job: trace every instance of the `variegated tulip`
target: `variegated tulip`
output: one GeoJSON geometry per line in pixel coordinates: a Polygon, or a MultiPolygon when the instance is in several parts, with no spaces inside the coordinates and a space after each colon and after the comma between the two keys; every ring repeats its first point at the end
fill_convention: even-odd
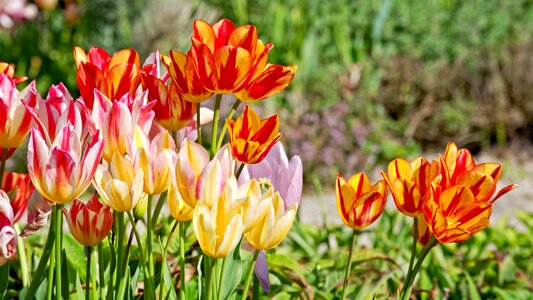
{"type": "Polygon", "coordinates": [[[135,151],[134,169],[138,170],[142,170],[144,174],[144,192],[149,195],[159,194],[168,189],[173,171],[172,167],[175,154],[175,142],[172,138],[167,130],[162,131],[158,134],[150,141],[148,137],[139,126],[136,126],[133,136],[133,146],[132,151],[135,151]]]}
{"type": "MultiPolygon", "coordinates": [[[[424,246],[429,242],[432,235],[432,233],[428,227],[427,223],[423,217],[422,217],[417,220],[417,229],[416,227],[417,233],[417,241],[420,245],[424,246]]],[[[415,231],[414,226],[412,229],[413,233],[415,231]]]]}
{"type": "Polygon", "coordinates": [[[338,174],[336,184],[336,190],[337,206],[338,212],[344,224],[353,229],[359,230],[372,224],[381,214],[385,206],[387,196],[386,193],[386,186],[383,180],[379,181],[373,186],[367,176],[363,173],[359,173],[352,176],[347,182],[341,174],[338,174]]]}
{"type": "Polygon", "coordinates": [[[233,156],[240,162],[248,164],[253,164],[261,162],[266,156],[275,143],[280,139],[282,134],[278,131],[279,125],[279,115],[274,115],[264,120],[260,120],[256,112],[247,106],[244,107],[243,115],[236,120],[228,119],[227,122],[229,130],[230,142],[233,156]]]}
{"type": "Polygon", "coordinates": [[[271,43],[265,45],[258,38],[256,27],[252,25],[247,25],[236,27],[230,20],[223,19],[211,26],[204,21],[200,20],[195,21],[193,26],[192,47],[188,58],[194,59],[193,70],[199,78],[204,87],[208,90],[219,94],[230,93],[236,93],[237,97],[244,101],[257,101],[271,96],[282,90],[292,81],[296,67],[292,66],[288,67],[276,65],[267,65],[268,53],[273,47],[271,43]]]}
{"type": "Polygon", "coordinates": [[[193,219],[193,227],[203,253],[214,258],[222,258],[228,255],[238,244],[242,236],[244,228],[242,220],[241,211],[242,202],[234,198],[237,193],[238,185],[236,179],[233,177],[228,179],[223,191],[216,199],[212,200],[212,207],[203,202],[199,201],[195,208],[193,219]]]}
{"type": "Polygon", "coordinates": [[[76,77],[80,93],[88,108],[92,111],[94,100],[94,90],[96,89],[113,101],[121,98],[126,93],[134,95],[140,83],[140,59],[138,54],[135,50],[129,49],[123,49],[116,52],[111,56],[103,49],[96,47],[91,47],[88,53],[79,47],[75,47],[73,51],[77,69],[76,77]]]}
{"type": "Polygon", "coordinates": [[[31,180],[29,174],[25,174],[9,172],[4,172],[1,188],[3,190],[7,193],[11,194],[11,205],[13,210],[14,216],[14,223],[16,223],[22,216],[26,210],[30,196],[34,189],[31,184],[31,180]]]}
{"type": "Polygon", "coordinates": [[[48,217],[52,211],[52,207],[49,201],[48,201],[35,189],[30,196],[28,203],[27,209],[28,215],[27,220],[27,224],[19,236],[23,237],[27,237],[33,234],[43,227],[48,223],[48,217]]]}
{"type": "Polygon", "coordinates": [[[170,186],[168,190],[168,202],[167,202],[169,210],[174,219],[180,222],[190,221],[193,217],[194,211],[194,207],[192,207],[185,202],[182,196],[177,187],[177,183],[173,179],[170,186]]]}
{"type": "Polygon", "coordinates": [[[128,156],[122,156],[116,151],[109,162],[110,163],[99,165],[94,177],[93,184],[104,203],[116,211],[125,212],[132,210],[142,198],[147,196],[143,193],[144,175],[142,169],[135,171],[132,159],[128,156]]]}
{"type": "Polygon", "coordinates": [[[285,207],[285,203],[278,192],[274,192],[273,188],[269,187],[263,194],[263,199],[265,199],[268,205],[266,211],[263,216],[259,218],[258,222],[245,234],[247,240],[255,249],[262,250],[268,250],[273,248],[279,244],[285,237],[291,228],[297,212],[298,204],[294,203],[286,209],[285,207]]]}
{"type": "Polygon", "coordinates": [[[439,165],[437,161],[430,163],[425,159],[420,157],[410,163],[403,159],[396,159],[388,164],[388,175],[382,171],[381,173],[391,192],[396,206],[400,212],[408,216],[414,217],[418,217],[422,216],[422,208],[429,195],[431,181],[439,181],[441,176],[439,176],[439,165]]]}
{"type": "Polygon", "coordinates": [[[14,256],[16,251],[17,245],[17,233],[13,227],[14,217],[13,211],[11,207],[9,198],[3,190],[0,190],[0,266],[4,265],[8,261],[14,256]]]}
{"type": "Polygon", "coordinates": [[[102,93],[96,91],[94,104],[92,112],[92,116],[94,120],[95,127],[100,130],[105,142],[103,153],[103,158],[108,162],[116,151],[123,155],[131,151],[130,148],[134,146],[131,143],[135,128],[138,127],[147,134],[150,132],[154,115],[152,109],[155,104],[155,101],[147,103],[147,93],[142,93],[133,98],[130,94],[126,94],[121,98],[115,101],[111,101],[102,93]]]}
{"type": "Polygon", "coordinates": [[[38,130],[48,145],[52,144],[56,137],[63,129],[67,125],[71,126],[81,141],[86,141],[95,130],[93,121],[85,105],[82,100],[74,101],[74,100],[64,85],[61,82],[60,84],[51,86],[47,96],[44,100],[38,95],[35,107],[26,104],[26,107],[32,116],[35,124],[34,128],[38,130]]]}
{"type": "Polygon", "coordinates": [[[142,80],[143,88],[147,90],[149,99],[157,101],[153,109],[155,114],[155,119],[157,123],[166,129],[172,132],[182,129],[190,123],[196,112],[196,104],[185,100],[181,93],[175,84],[171,84],[167,87],[161,79],[142,71],[142,80]]]}
{"type": "Polygon", "coordinates": [[[93,247],[99,244],[107,235],[110,231],[113,225],[113,215],[110,208],[101,204],[98,200],[97,193],[86,204],[78,200],[74,200],[69,210],[63,208],[62,210],[65,216],[71,233],[78,242],[84,246],[93,247]]]}
{"type": "Polygon", "coordinates": [[[239,190],[235,198],[241,199],[243,203],[242,215],[244,228],[244,234],[255,228],[272,206],[273,187],[271,185],[270,181],[263,179],[258,180],[252,179],[239,186],[239,190]],[[265,192],[261,191],[265,190],[265,192]]]}
{"type": "Polygon", "coordinates": [[[35,82],[33,82],[20,93],[17,89],[14,80],[6,74],[0,72],[0,147],[8,151],[21,145],[25,140],[30,130],[32,118],[25,107],[24,103],[29,107],[33,108],[36,104],[38,94],[35,89],[35,82]]]}
{"type": "Polygon", "coordinates": [[[18,77],[14,77],[15,75],[15,68],[13,64],[11,64],[4,62],[0,62],[0,73],[2,73],[13,79],[14,83],[17,85],[22,82],[26,81],[28,78],[25,76],[18,77]]]}
{"type": "Polygon", "coordinates": [[[48,145],[40,132],[36,129],[32,128],[30,141],[28,147],[28,170],[33,184],[40,194],[50,201],[59,204],[69,202],[78,197],[84,192],[90,183],[95,173],[102,154],[103,144],[103,140],[99,136],[98,130],[93,133],[86,146],[72,125],[66,125],[59,132],[51,145],[48,145]]]}

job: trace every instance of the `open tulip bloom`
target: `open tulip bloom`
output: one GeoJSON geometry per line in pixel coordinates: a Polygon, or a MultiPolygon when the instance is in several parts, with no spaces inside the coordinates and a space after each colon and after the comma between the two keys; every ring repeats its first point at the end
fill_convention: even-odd
{"type": "MultiPolygon", "coordinates": [[[[68,298],[72,294],[87,299],[203,299],[210,300],[260,298],[259,283],[268,294],[270,285],[268,264],[274,250],[289,234],[302,199],[303,175],[302,160],[297,156],[289,157],[283,148],[279,114],[260,116],[253,106],[285,89],[293,80],[298,67],[273,64],[268,59],[274,45],[260,39],[258,29],[252,25],[235,26],[230,20],[223,19],[213,24],[200,20],[194,22],[188,51],[171,50],[168,55],[153,51],[142,66],[139,54],[134,49],[123,49],[111,54],[99,47],[91,47],[88,52],[77,46],[73,51],[80,98],[75,100],[63,84],[52,85],[44,98],[35,90],[35,81],[19,92],[17,86],[26,77],[15,77],[14,66],[0,61],[0,299],[8,285],[23,285],[26,300],[38,298],[38,291],[45,291],[48,299],[68,298]],[[43,228],[49,228],[38,265],[28,269],[23,240],[43,228]],[[65,251],[63,217],[73,238],[68,240],[69,247],[76,241],[86,250],[85,274],[68,267],[75,254],[65,251]],[[28,174],[5,171],[10,156],[30,135],[26,154],[28,174]],[[21,231],[17,222],[27,214],[26,227],[21,231]],[[22,274],[20,281],[6,279],[16,273],[22,274]],[[174,255],[179,264],[173,265],[169,255],[174,255]],[[9,270],[17,260],[21,268],[9,270]],[[76,279],[75,287],[68,279],[76,279]],[[249,104],[240,109],[242,101],[249,104]]],[[[362,172],[346,178],[339,173],[335,182],[337,211],[343,223],[353,231],[343,284],[341,300],[347,296],[356,236],[377,222],[385,207],[389,191],[399,213],[413,218],[411,258],[401,290],[394,291],[400,299],[408,299],[418,271],[431,249],[441,243],[462,243],[489,226],[494,202],[517,185],[510,185],[498,190],[497,185],[502,175],[502,165],[495,163],[476,163],[470,152],[450,142],[445,153],[431,162],[422,157],[409,161],[399,158],[390,162],[382,180],[375,181],[362,172]]]]}

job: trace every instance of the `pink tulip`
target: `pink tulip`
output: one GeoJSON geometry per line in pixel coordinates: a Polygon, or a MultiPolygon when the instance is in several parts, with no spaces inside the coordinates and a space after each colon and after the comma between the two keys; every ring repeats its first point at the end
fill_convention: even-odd
{"type": "Polygon", "coordinates": [[[62,210],[66,218],[70,230],[75,239],[80,243],[85,246],[93,247],[97,245],[105,238],[112,228],[113,222],[113,215],[110,208],[101,204],[98,200],[97,193],[86,204],[78,200],[74,200],[70,210],[63,208],[62,210]]]}
{"type": "Polygon", "coordinates": [[[34,190],[31,195],[28,201],[28,205],[27,210],[28,214],[26,227],[22,231],[20,235],[22,237],[27,237],[33,234],[46,225],[48,221],[48,217],[51,213],[52,209],[51,205],[38,191],[34,190]]]}
{"type": "Polygon", "coordinates": [[[0,266],[4,264],[12,258],[16,251],[17,241],[17,236],[16,232],[12,226],[13,224],[14,216],[10,201],[6,193],[2,190],[0,190],[0,266]]]}
{"type": "Polygon", "coordinates": [[[38,95],[35,89],[35,82],[33,82],[21,92],[17,90],[14,80],[4,73],[0,73],[0,147],[6,149],[15,148],[21,145],[25,140],[29,132],[31,125],[31,116],[24,106],[24,101],[28,107],[35,107],[38,95]]]}

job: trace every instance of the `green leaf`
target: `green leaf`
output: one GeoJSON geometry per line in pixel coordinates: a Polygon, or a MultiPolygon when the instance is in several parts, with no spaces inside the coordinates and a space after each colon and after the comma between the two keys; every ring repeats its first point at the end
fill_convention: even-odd
{"type": "Polygon", "coordinates": [[[474,282],[470,275],[469,276],[468,272],[464,272],[464,274],[466,278],[468,283],[468,287],[469,299],[474,300],[480,300],[482,299],[474,282]]]}
{"type": "Polygon", "coordinates": [[[223,261],[223,278],[221,290],[223,299],[227,299],[233,292],[239,284],[241,282],[243,265],[242,258],[240,254],[240,242],[231,254],[225,257],[223,261]]]}
{"type": "Polygon", "coordinates": [[[76,272],[75,275],[76,296],[77,299],[85,299],[84,290],[82,286],[80,277],[78,272],[76,272]]]}
{"type": "MultiPolygon", "coordinates": [[[[198,289],[198,293],[197,295],[198,299],[202,299],[202,288],[203,282],[202,284],[203,271],[202,273],[203,265],[203,260],[204,256],[202,254],[199,259],[197,264],[198,280],[197,285],[198,289]]],[[[194,298],[189,298],[192,299],[194,298]]]]}
{"type": "Polygon", "coordinates": [[[0,267],[0,278],[2,278],[2,280],[0,280],[0,299],[3,299],[7,290],[9,280],[9,275],[10,263],[8,262],[1,266],[0,267]]]}
{"type": "Polygon", "coordinates": [[[511,255],[507,255],[504,259],[500,266],[498,277],[499,284],[502,285],[506,282],[512,281],[515,277],[516,273],[516,264],[512,256],[511,255]]]}

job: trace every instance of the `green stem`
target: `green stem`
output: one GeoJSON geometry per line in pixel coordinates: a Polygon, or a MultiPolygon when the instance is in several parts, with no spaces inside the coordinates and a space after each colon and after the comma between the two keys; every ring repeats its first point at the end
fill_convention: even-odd
{"type": "Polygon", "coordinates": [[[3,185],[3,177],[6,163],[8,151],[8,149],[2,149],[2,153],[1,158],[2,156],[2,160],[0,163],[0,185],[4,186],[3,185]]]}
{"type": "Polygon", "coordinates": [[[162,208],[165,203],[166,199],[167,199],[168,191],[166,191],[161,194],[160,195],[153,214],[152,221],[152,227],[155,228],[157,224],[159,216],[161,212],[162,208]]]}
{"type": "Polygon", "coordinates": [[[238,179],[246,164],[245,163],[241,163],[237,171],[235,177],[236,175],[237,180],[238,179]]]}
{"type": "Polygon", "coordinates": [[[259,299],[260,289],[260,285],[259,280],[256,275],[255,277],[254,275],[253,280],[252,296],[252,300],[257,300],[259,299]]]}
{"type": "Polygon", "coordinates": [[[412,275],[411,276],[404,286],[401,293],[400,292],[401,298],[402,300],[410,298],[413,283],[420,268],[422,263],[430,251],[438,242],[436,238],[432,235],[430,239],[426,245],[424,247],[412,271],[412,275]]]}
{"type": "Polygon", "coordinates": [[[152,242],[153,238],[152,237],[152,213],[153,195],[148,195],[147,204],[147,221],[146,225],[147,239],[146,245],[147,251],[147,259],[148,271],[151,277],[152,279],[154,275],[154,266],[153,259],[152,242]]]}
{"type": "Polygon", "coordinates": [[[179,239],[180,269],[180,288],[179,292],[180,300],[185,300],[185,238],[186,230],[184,222],[179,222],[179,239]]]}
{"type": "Polygon", "coordinates": [[[131,211],[128,211],[128,216],[132,225],[132,228],[134,232],[139,250],[139,252],[141,259],[141,263],[145,271],[145,284],[147,288],[148,295],[144,295],[146,300],[147,299],[154,299],[156,294],[152,294],[155,292],[152,279],[149,273],[148,272],[146,261],[145,253],[143,250],[142,244],[141,240],[140,235],[136,227],[135,219],[131,211]]]}
{"type": "Polygon", "coordinates": [[[224,280],[224,275],[227,264],[227,257],[224,257],[222,263],[219,280],[218,283],[218,291],[219,291],[218,295],[217,300],[221,300],[222,298],[222,288],[224,280]]]}
{"type": "MultiPolygon", "coordinates": [[[[133,230],[131,230],[129,235],[124,256],[124,261],[128,263],[130,251],[133,240],[134,234],[133,230]]],[[[126,265],[128,264],[123,264],[122,270],[119,271],[123,274],[124,274],[126,270],[126,265]]],[[[134,222],[137,223],[138,219],[134,222]]]]}
{"type": "Polygon", "coordinates": [[[411,278],[412,274],[412,270],[416,254],[416,250],[418,235],[418,217],[414,217],[413,222],[413,238],[411,255],[409,264],[408,268],[408,272],[405,279],[405,283],[409,282],[411,278]]]}
{"type": "Polygon", "coordinates": [[[90,299],[90,294],[91,270],[91,261],[92,251],[92,247],[88,246],[85,246],[84,248],[85,252],[87,265],[86,266],[86,282],[85,299],[88,300],[90,299]]]}
{"type": "Polygon", "coordinates": [[[217,94],[216,97],[215,102],[214,115],[212,123],[211,144],[211,154],[214,155],[218,149],[217,148],[217,139],[218,135],[217,133],[218,129],[218,125],[222,95],[223,94],[217,94]]]}
{"type": "Polygon", "coordinates": [[[4,265],[0,266],[0,278],[2,278],[2,281],[0,281],[0,299],[4,299],[9,285],[9,279],[10,263],[8,260],[4,265]]]}
{"type": "Polygon", "coordinates": [[[213,286],[214,278],[216,271],[214,269],[216,261],[216,259],[215,258],[211,258],[207,261],[209,261],[208,266],[209,270],[207,278],[207,282],[206,286],[207,290],[207,300],[212,300],[213,298],[213,286]]]}
{"type": "MultiPolygon", "coordinates": [[[[52,218],[48,236],[43,249],[44,249],[35,273],[33,276],[24,299],[27,300],[33,299],[34,295],[41,283],[44,272],[50,259],[51,262],[51,254],[53,250],[55,239],[55,219],[52,218]]],[[[50,261],[50,267],[52,270],[52,277],[53,275],[53,271],[52,264],[50,261]]],[[[49,276],[50,281],[51,276],[49,276]]]]}
{"type": "MultiPolygon", "coordinates": [[[[48,277],[47,294],[47,298],[45,299],[51,300],[52,298],[54,283],[54,275],[55,267],[54,269],[55,264],[55,252],[56,244],[55,242],[52,246],[52,250],[54,254],[54,255],[51,255],[50,260],[50,262],[48,272],[48,277]]],[[[54,235],[54,241],[55,239],[55,234],[54,235]]],[[[55,228],[54,231],[55,232],[55,228]]]]}
{"type": "Polygon", "coordinates": [[[197,134],[197,142],[200,144],[202,144],[201,128],[200,117],[200,108],[201,108],[200,104],[197,104],[196,118],[197,134]]]}
{"type": "Polygon", "coordinates": [[[257,259],[258,255],[260,251],[256,250],[255,251],[253,255],[251,263],[246,275],[242,297],[243,298],[240,299],[245,300],[248,295],[248,293],[252,277],[253,276],[255,263],[257,259]]]}
{"type": "Polygon", "coordinates": [[[119,292],[121,284],[124,281],[125,277],[121,271],[123,267],[122,266],[124,257],[123,255],[124,247],[125,225],[124,217],[124,212],[117,212],[118,222],[117,230],[118,230],[117,246],[117,250],[116,254],[117,258],[117,263],[116,274],[115,287],[120,287],[115,290],[115,299],[119,299],[119,292]]]}
{"type": "MultiPolygon", "coordinates": [[[[24,239],[20,238],[18,238],[17,247],[17,253],[19,256],[19,261],[20,267],[23,286],[27,286],[30,282],[29,277],[27,261],[24,239]]],[[[18,224],[15,224],[14,227],[17,233],[20,233],[20,228],[18,224]]]]}
{"type": "Polygon", "coordinates": [[[61,264],[62,242],[62,214],[61,210],[62,204],[55,204],[53,208],[52,214],[54,215],[54,210],[56,219],[57,217],[56,224],[56,230],[55,234],[56,234],[55,257],[55,275],[56,299],[61,299],[61,282],[62,278],[61,273],[61,264]]]}
{"type": "MultiPolygon", "coordinates": [[[[219,137],[217,144],[217,149],[220,149],[222,145],[224,138],[226,132],[228,128],[228,124],[225,121],[219,137]]],[[[227,119],[232,119],[232,118],[241,102],[239,99],[237,99],[231,109],[228,114],[227,119]]]]}
{"type": "Polygon", "coordinates": [[[347,287],[349,283],[349,277],[351,272],[351,268],[353,256],[354,249],[356,244],[356,240],[357,234],[356,236],[357,231],[353,229],[351,243],[349,252],[348,261],[346,266],[346,270],[343,284],[343,288],[341,296],[341,300],[345,300],[346,299],[347,287]]]}
{"type": "Polygon", "coordinates": [[[105,283],[104,285],[105,277],[105,270],[103,248],[102,243],[98,243],[98,257],[99,263],[98,261],[99,277],[99,285],[100,299],[103,300],[105,299],[105,289],[104,291],[105,283]]]}
{"type": "MultiPolygon", "coordinates": [[[[171,230],[168,237],[163,250],[162,256],[162,260],[163,264],[166,263],[166,258],[168,251],[168,247],[175,231],[178,226],[179,223],[176,219],[171,230]]],[[[160,299],[164,299],[164,293],[163,284],[163,280],[160,280],[160,299]]]]}

